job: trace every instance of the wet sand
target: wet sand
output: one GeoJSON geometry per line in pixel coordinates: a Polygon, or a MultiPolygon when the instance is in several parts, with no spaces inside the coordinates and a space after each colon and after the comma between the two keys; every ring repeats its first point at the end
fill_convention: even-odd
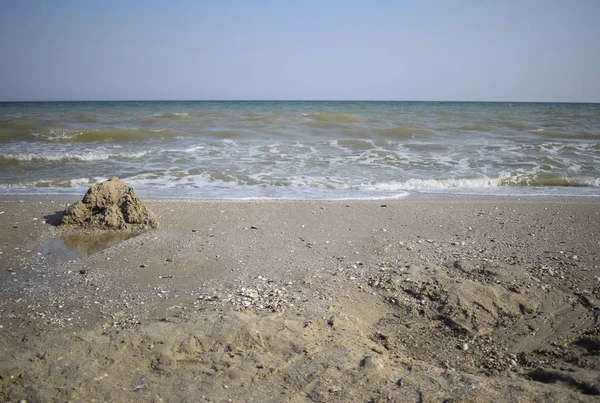
{"type": "Polygon", "coordinates": [[[600,390],[600,202],[481,200],[458,200],[341,202],[221,201],[156,201],[147,203],[161,222],[161,228],[131,238],[75,233],[53,226],[65,206],[65,201],[0,201],[0,337],[0,401],[294,401],[597,401],[600,390]]]}

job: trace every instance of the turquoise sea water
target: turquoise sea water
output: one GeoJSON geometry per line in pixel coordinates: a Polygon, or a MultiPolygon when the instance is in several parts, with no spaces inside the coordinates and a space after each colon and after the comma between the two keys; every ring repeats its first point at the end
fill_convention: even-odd
{"type": "Polygon", "coordinates": [[[600,196],[600,104],[409,102],[292,102],[285,101],[173,102],[86,102],[0,103],[0,195],[81,195],[92,184],[116,175],[130,184],[143,196],[154,198],[268,198],[291,199],[364,199],[401,197],[418,192],[517,195],[555,195],[600,196]]]}

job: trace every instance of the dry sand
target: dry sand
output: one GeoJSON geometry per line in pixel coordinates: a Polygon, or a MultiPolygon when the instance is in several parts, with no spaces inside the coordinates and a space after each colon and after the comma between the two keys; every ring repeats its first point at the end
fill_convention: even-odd
{"type": "Polygon", "coordinates": [[[598,322],[600,303],[600,203],[448,200],[444,201],[326,202],[160,201],[148,203],[163,227],[128,239],[121,233],[100,236],[70,233],[49,224],[58,221],[65,202],[0,202],[0,339],[0,401],[232,401],[236,402],[377,401],[598,401],[600,392],[600,332],[598,322]]]}

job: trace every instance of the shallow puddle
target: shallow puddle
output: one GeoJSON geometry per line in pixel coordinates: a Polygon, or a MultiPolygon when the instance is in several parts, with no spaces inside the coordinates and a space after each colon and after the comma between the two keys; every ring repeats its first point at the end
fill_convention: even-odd
{"type": "Polygon", "coordinates": [[[112,231],[110,232],[87,234],[71,234],[56,238],[51,239],[42,246],[39,251],[48,263],[52,264],[65,261],[73,260],[85,255],[96,253],[115,245],[123,241],[134,237],[141,234],[137,232],[126,232],[112,231]]]}
{"type": "Polygon", "coordinates": [[[91,234],[76,234],[66,235],[61,238],[65,245],[67,247],[82,254],[93,254],[118,244],[123,241],[134,237],[141,234],[137,232],[128,232],[110,231],[110,232],[91,234]]]}

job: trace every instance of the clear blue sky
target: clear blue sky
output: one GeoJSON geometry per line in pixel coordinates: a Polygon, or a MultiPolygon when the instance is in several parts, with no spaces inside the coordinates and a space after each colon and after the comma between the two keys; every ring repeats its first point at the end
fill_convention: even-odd
{"type": "Polygon", "coordinates": [[[533,0],[347,1],[280,0],[266,1],[208,0],[170,1],[0,0],[0,101],[39,100],[253,99],[420,100],[561,101],[600,102],[600,0],[533,0]]]}

